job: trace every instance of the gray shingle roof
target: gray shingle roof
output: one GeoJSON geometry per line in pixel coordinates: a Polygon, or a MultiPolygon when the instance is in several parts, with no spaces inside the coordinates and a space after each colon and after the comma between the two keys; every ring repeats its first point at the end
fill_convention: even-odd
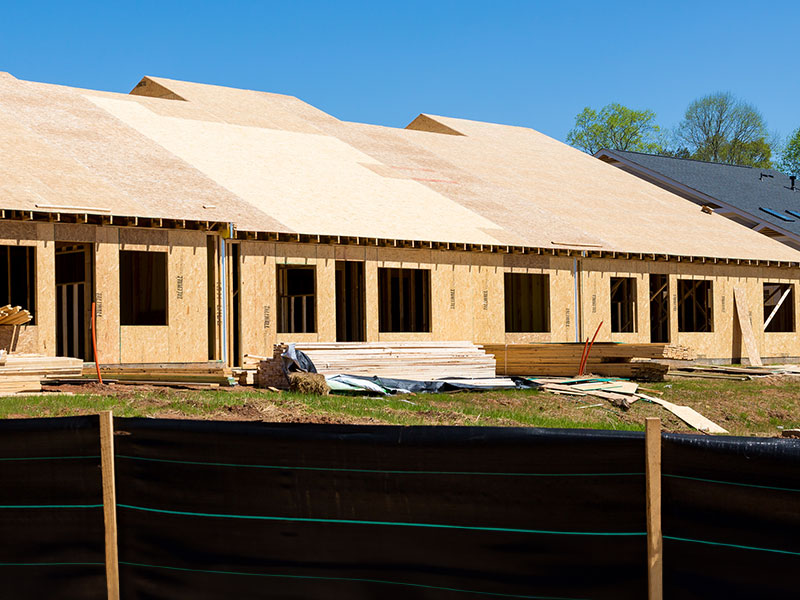
{"type": "Polygon", "coordinates": [[[636,164],[752,215],[757,220],[767,222],[800,236],[800,218],[787,212],[792,210],[800,215],[800,179],[795,183],[796,191],[791,191],[789,176],[774,170],[706,162],[696,160],[661,156],[626,151],[602,150],[597,155],[606,154],[619,157],[636,164]],[[772,211],[791,221],[786,221],[771,214],[763,209],[772,211]]]}

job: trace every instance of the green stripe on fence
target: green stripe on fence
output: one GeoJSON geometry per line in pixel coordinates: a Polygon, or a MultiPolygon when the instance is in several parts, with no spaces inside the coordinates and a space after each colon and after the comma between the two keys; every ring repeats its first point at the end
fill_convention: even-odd
{"type": "Polygon", "coordinates": [[[120,565],[187,572],[213,574],[290,579],[299,580],[309,580],[343,582],[370,583],[428,589],[497,597],[533,600],[586,600],[582,599],[548,596],[512,594],[455,588],[406,582],[363,578],[332,577],[326,576],[309,576],[282,574],[259,573],[187,568],[161,565],[156,565],[119,561],[120,565]]]}
{"type": "Polygon", "coordinates": [[[101,504],[88,504],[66,505],[51,504],[45,505],[0,505],[0,509],[55,509],[78,508],[101,508],[105,505],[101,504]]]}
{"type": "Polygon", "coordinates": [[[558,535],[593,536],[646,536],[646,532],[594,532],[560,531],[509,528],[439,524],[406,522],[356,520],[301,517],[291,517],[229,514],[221,513],[204,513],[151,508],[117,503],[117,507],[140,511],[183,516],[273,521],[296,522],[326,523],[356,525],[369,525],[448,529],[501,532],[558,535]]]}
{"type": "Polygon", "coordinates": [[[100,459],[100,455],[87,455],[85,456],[54,456],[32,457],[0,457],[0,462],[21,461],[57,460],[65,460],[96,459],[100,459]]]}
{"type": "Polygon", "coordinates": [[[0,567],[12,567],[35,566],[100,566],[104,567],[106,563],[102,562],[28,562],[12,563],[4,562],[0,562],[0,567]]]}
{"type": "Polygon", "coordinates": [[[702,540],[665,535],[662,538],[676,541],[694,543],[708,545],[734,548],[735,549],[740,549],[758,551],[782,554],[800,556],[800,552],[743,545],[711,541],[707,540],[702,540]]]}
{"type": "Polygon", "coordinates": [[[665,474],[662,476],[676,479],[680,479],[696,481],[708,483],[739,486],[742,487],[748,487],[760,489],[766,489],[779,491],[800,492],[800,489],[771,486],[727,481],[677,475],[665,474]]]}
{"type": "Polygon", "coordinates": [[[168,463],[202,466],[209,466],[279,470],[320,471],[350,472],[363,473],[426,475],[464,475],[487,476],[532,477],[602,477],[625,476],[644,476],[645,472],[595,473],[538,473],[492,472],[448,471],[387,470],[322,467],[267,465],[190,461],[168,459],[148,458],[116,454],[116,458],[151,462],[168,463]]]}

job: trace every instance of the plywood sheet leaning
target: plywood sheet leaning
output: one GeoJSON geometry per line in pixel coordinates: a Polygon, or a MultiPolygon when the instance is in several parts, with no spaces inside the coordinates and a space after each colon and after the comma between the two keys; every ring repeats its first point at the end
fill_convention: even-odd
{"type": "Polygon", "coordinates": [[[656,397],[642,394],[638,394],[639,397],[661,406],[691,426],[700,431],[713,434],[725,434],[729,432],[712,421],[708,419],[690,407],[678,405],[656,397]]]}
{"type": "Polygon", "coordinates": [[[763,364],[758,349],[757,344],[749,316],[749,310],[744,290],[739,286],[734,286],[734,294],[736,309],[738,320],[742,333],[742,337],[751,366],[762,366],[763,364]]]}

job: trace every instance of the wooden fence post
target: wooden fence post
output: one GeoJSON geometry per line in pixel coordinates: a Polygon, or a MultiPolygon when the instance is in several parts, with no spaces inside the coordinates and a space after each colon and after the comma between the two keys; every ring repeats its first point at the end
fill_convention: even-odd
{"type": "Polygon", "coordinates": [[[648,600],[663,600],[663,546],[661,522],[661,423],[659,418],[647,418],[645,435],[646,449],[647,542],[648,554],[648,600]]]}
{"type": "Polygon", "coordinates": [[[116,500],[115,485],[114,458],[114,438],[113,417],[111,411],[103,411],[99,414],[100,422],[101,462],[105,533],[105,557],[107,588],[107,600],[120,600],[117,540],[116,500]]]}

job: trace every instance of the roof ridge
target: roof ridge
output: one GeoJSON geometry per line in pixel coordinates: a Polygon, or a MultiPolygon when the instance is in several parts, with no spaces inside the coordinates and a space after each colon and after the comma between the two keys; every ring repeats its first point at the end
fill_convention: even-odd
{"type": "Polygon", "coordinates": [[[775,173],[781,173],[771,168],[761,167],[757,167],[746,165],[739,165],[735,164],[701,160],[687,157],[681,157],[657,154],[626,150],[619,150],[603,148],[598,152],[615,152],[660,158],[687,161],[713,165],[717,165],[725,167],[734,167],[764,171],[771,171],[775,173]]]}

